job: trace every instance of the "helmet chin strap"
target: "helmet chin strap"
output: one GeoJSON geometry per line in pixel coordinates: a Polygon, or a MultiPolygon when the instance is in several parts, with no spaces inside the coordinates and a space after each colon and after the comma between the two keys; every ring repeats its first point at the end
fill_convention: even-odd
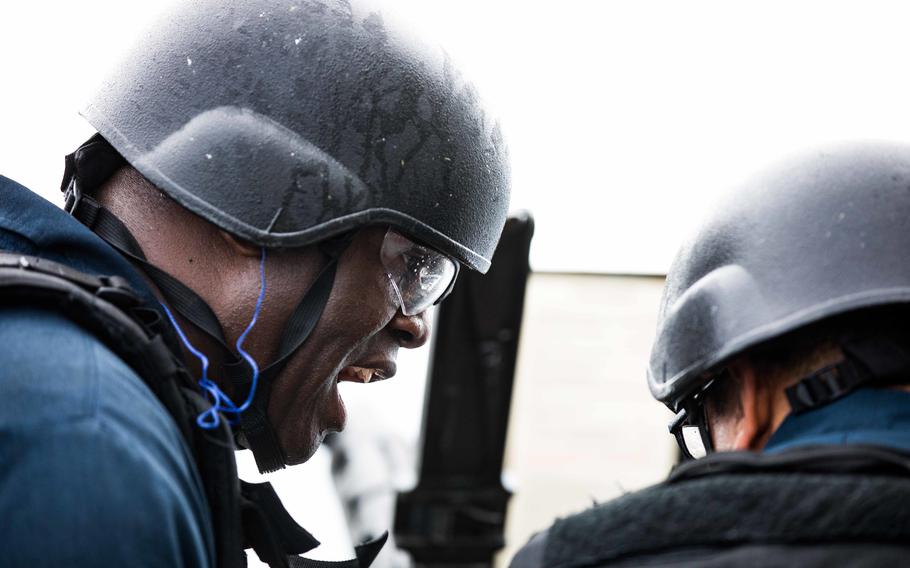
{"type": "Polygon", "coordinates": [[[905,346],[908,338],[898,341],[886,334],[873,334],[868,336],[847,338],[841,345],[845,357],[843,361],[825,367],[805,377],[785,391],[793,413],[800,414],[831,403],[865,386],[889,387],[905,383],[910,372],[910,353],[905,346]]]}
{"type": "MultiPolygon", "coordinates": [[[[273,382],[291,357],[309,336],[319,319],[328,301],[334,282],[337,266],[338,256],[331,256],[329,262],[322,270],[314,283],[294,310],[282,335],[277,359],[262,370],[259,384],[250,407],[240,415],[241,428],[240,433],[241,441],[252,450],[260,472],[265,473],[284,468],[287,461],[274,428],[268,418],[267,411],[273,382]]],[[[244,392],[250,388],[251,376],[247,373],[232,373],[232,380],[239,392],[244,392]]]]}
{"type": "MultiPolygon", "coordinates": [[[[67,158],[65,181],[66,210],[119,252],[140,266],[159,289],[170,307],[208,336],[219,346],[226,356],[225,373],[238,392],[248,392],[252,385],[251,371],[245,360],[235,354],[227,344],[219,320],[207,303],[187,286],[171,275],[148,261],[137,241],[122,221],[90,196],[79,190],[84,187],[96,187],[126,162],[100,161],[109,167],[96,168],[83,176],[78,164],[87,153],[95,153],[92,163],[98,164],[97,153],[110,148],[110,152],[119,157],[103,140],[98,141],[94,137],[67,158]]],[[[240,431],[236,432],[238,441],[252,451],[260,472],[265,473],[285,468],[286,457],[274,428],[268,418],[267,410],[273,381],[293,354],[307,339],[320,318],[329,298],[334,282],[338,259],[349,243],[349,238],[339,238],[320,247],[330,258],[293,312],[282,334],[277,358],[260,372],[258,386],[250,405],[240,416],[240,431]]]]}

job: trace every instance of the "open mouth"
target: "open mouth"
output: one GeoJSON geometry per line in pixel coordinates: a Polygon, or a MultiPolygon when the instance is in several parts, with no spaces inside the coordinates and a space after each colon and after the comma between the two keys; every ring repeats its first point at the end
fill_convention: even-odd
{"type": "Polygon", "coordinates": [[[374,382],[391,378],[395,373],[394,364],[385,364],[381,365],[371,365],[367,366],[353,365],[344,367],[338,375],[337,379],[339,382],[344,381],[357,382],[366,384],[367,383],[374,382]]]}

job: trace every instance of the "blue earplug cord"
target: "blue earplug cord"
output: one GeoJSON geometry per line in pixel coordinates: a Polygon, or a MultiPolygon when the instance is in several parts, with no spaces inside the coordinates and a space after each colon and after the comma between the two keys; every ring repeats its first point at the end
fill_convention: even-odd
{"type": "Polygon", "coordinates": [[[243,349],[242,345],[246,338],[257,322],[265,296],[266,288],[265,262],[266,258],[266,249],[262,247],[260,263],[260,291],[252,318],[245,330],[238,338],[235,345],[238,353],[249,365],[252,371],[251,387],[246,399],[239,407],[208,377],[209,361],[206,355],[192,345],[179,325],[168,307],[162,301],[161,305],[184,345],[202,363],[202,376],[197,383],[207,395],[213,406],[197,416],[196,422],[202,429],[213,429],[219,427],[219,413],[226,414],[229,423],[234,424],[238,422],[240,414],[249,408],[255,395],[260,371],[258,365],[251,355],[243,349]]]}

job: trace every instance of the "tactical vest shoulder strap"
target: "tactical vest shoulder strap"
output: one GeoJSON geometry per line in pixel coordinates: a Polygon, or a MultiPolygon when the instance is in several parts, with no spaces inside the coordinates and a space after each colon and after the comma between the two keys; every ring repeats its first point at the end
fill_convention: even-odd
{"type": "Polygon", "coordinates": [[[319,542],[292,519],[269,484],[250,484],[240,481],[237,475],[232,435],[225,419],[219,428],[211,430],[196,429],[194,417],[210,405],[197,393],[191,375],[175,354],[174,342],[158,311],[147,307],[124,279],[117,276],[94,276],[42,258],[0,251],[0,305],[33,305],[47,308],[63,314],[93,335],[127,364],[146,384],[173,419],[192,453],[205,490],[214,529],[217,565],[222,568],[239,568],[247,566],[243,549],[251,547],[273,568],[367,568],[378,554],[387,537],[387,533],[355,548],[357,558],[340,562],[317,561],[296,556],[318,546],[319,542]]]}
{"type": "Polygon", "coordinates": [[[226,427],[220,431],[203,431],[193,427],[193,418],[208,405],[195,390],[191,376],[169,346],[165,328],[157,310],[146,307],[124,278],[116,276],[98,276],[84,273],[46,259],[0,251],[0,305],[30,305],[48,308],[63,315],[91,333],[130,367],[150,389],[171,417],[191,451],[206,492],[215,535],[216,556],[221,567],[232,568],[245,566],[240,521],[240,497],[231,435],[226,427]]]}
{"type": "Polygon", "coordinates": [[[3,304],[43,306],[61,313],[94,335],[138,374],[174,418],[184,437],[190,439],[187,421],[178,419],[187,416],[187,408],[179,387],[192,387],[191,379],[168,347],[163,336],[152,331],[158,312],[144,308],[140,298],[123,278],[116,276],[93,276],[45,259],[0,251],[0,300],[3,304]]]}
{"type": "Polygon", "coordinates": [[[781,473],[885,475],[910,478],[910,455],[888,448],[873,445],[847,444],[841,445],[812,445],[800,446],[781,452],[715,452],[702,459],[686,461],[675,468],[668,478],[667,483],[675,483],[703,477],[724,474],[781,473]]]}

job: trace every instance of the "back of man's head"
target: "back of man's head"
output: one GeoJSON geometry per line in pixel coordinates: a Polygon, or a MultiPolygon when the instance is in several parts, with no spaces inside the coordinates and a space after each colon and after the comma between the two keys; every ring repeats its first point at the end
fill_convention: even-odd
{"type": "Polygon", "coordinates": [[[910,266],[905,261],[910,239],[905,222],[910,214],[910,146],[882,143],[861,143],[833,147],[797,156],[751,178],[715,208],[677,255],[668,275],[647,377],[653,395],[678,414],[671,428],[685,451],[689,442],[728,449],[761,449],[788,413],[798,414],[825,406],[864,386],[899,384],[910,371],[910,358],[898,344],[879,333],[889,312],[910,302],[910,266]],[[725,417],[709,436],[710,416],[705,415],[711,415],[725,417]]]}

